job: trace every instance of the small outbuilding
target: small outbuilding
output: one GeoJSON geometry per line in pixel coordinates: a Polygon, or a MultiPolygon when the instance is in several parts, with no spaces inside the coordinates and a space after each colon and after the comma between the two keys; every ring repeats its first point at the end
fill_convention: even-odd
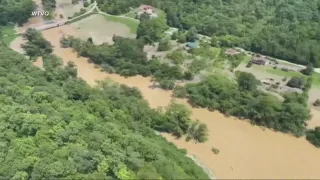
{"type": "Polygon", "coordinates": [[[234,49],[230,48],[231,49],[227,49],[225,52],[225,54],[233,56],[239,54],[240,54],[240,52],[234,49]]]}
{"type": "Polygon", "coordinates": [[[265,66],[266,65],[270,62],[269,61],[266,57],[262,56],[256,56],[252,57],[251,63],[252,62],[254,64],[261,65],[265,66]]]}
{"type": "Polygon", "coordinates": [[[198,46],[199,45],[195,42],[188,42],[186,43],[186,47],[187,47],[191,49],[197,48],[198,46]]]}

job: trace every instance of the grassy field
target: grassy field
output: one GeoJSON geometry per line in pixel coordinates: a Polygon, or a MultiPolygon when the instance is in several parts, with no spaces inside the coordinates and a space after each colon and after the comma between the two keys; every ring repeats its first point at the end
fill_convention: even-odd
{"type": "Polygon", "coordinates": [[[320,74],[318,73],[313,73],[312,78],[313,82],[313,86],[314,88],[318,88],[319,90],[320,86],[320,74]]]}
{"type": "Polygon", "coordinates": [[[128,26],[131,32],[131,33],[136,34],[137,32],[137,30],[139,23],[140,22],[133,19],[123,17],[119,16],[115,16],[109,15],[104,14],[104,16],[108,21],[112,21],[124,24],[124,25],[128,26]]]}
{"type": "Polygon", "coordinates": [[[240,63],[243,64],[247,65],[251,59],[251,56],[246,56],[245,59],[240,63]]]}
{"type": "Polygon", "coordinates": [[[69,24],[79,21],[88,17],[94,14],[98,14],[94,12],[90,12],[92,13],[89,13],[85,15],[80,17],[68,22],[68,24],[69,24]]]}
{"type": "Polygon", "coordinates": [[[306,76],[299,72],[293,71],[284,71],[280,69],[275,69],[267,67],[262,67],[266,72],[276,75],[286,77],[306,77],[306,76]]]}
{"type": "Polygon", "coordinates": [[[128,13],[124,14],[124,16],[132,18],[135,18],[136,17],[136,13],[135,10],[131,10],[133,11],[129,11],[128,13]]]}
{"type": "Polygon", "coordinates": [[[1,32],[1,37],[2,35],[1,39],[7,44],[10,44],[18,35],[15,34],[16,32],[13,25],[10,25],[2,27],[1,32]]]}

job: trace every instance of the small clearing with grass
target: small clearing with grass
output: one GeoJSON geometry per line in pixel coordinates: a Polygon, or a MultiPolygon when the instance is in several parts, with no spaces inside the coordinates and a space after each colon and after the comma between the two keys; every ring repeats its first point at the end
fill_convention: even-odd
{"type": "Polygon", "coordinates": [[[77,32],[81,38],[87,40],[90,36],[92,38],[94,43],[97,44],[101,44],[105,42],[111,44],[113,43],[112,38],[114,35],[118,36],[135,38],[135,34],[132,33],[129,27],[122,23],[121,22],[113,21],[107,18],[106,19],[104,15],[95,14],[88,17],[77,22],[70,24],[77,32]]]}
{"type": "Polygon", "coordinates": [[[63,15],[66,20],[69,17],[71,17],[76,13],[80,12],[80,9],[83,8],[84,8],[82,1],[78,1],[80,2],[76,4],[72,4],[72,2],[71,0],[65,1],[67,0],[56,0],[56,13],[58,13],[58,17],[61,13],[63,15]]]}
{"type": "Polygon", "coordinates": [[[136,34],[139,23],[140,22],[134,19],[130,18],[129,18],[122,16],[115,16],[111,15],[103,14],[106,20],[107,18],[107,21],[111,21],[120,23],[125,24],[128,28],[129,26],[130,31],[132,34],[136,34]]]}
{"type": "Polygon", "coordinates": [[[1,37],[2,35],[1,40],[2,38],[4,42],[8,45],[17,37],[15,29],[13,25],[7,25],[9,26],[0,27],[1,35],[0,33],[1,37]]]}

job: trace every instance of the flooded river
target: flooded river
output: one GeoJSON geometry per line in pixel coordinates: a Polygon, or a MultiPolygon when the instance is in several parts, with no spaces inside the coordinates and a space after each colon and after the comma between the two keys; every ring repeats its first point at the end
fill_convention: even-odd
{"type": "MultiPolygon", "coordinates": [[[[209,112],[208,110],[197,108],[192,108],[192,118],[197,119],[206,124],[209,129],[209,138],[208,142],[201,144],[197,144],[190,142],[185,142],[184,139],[176,139],[167,134],[163,134],[167,139],[177,145],[178,147],[187,149],[190,155],[195,155],[200,161],[214,172],[217,178],[240,178],[244,179],[248,178],[253,179],[259,178],[264,179],[268,178],[305,179],[307,178],[312,179],[320,178],[320,150],[314,147],[303,138],[296,138],[292,136],[253,126],[249,122],[230,117],[226,117],[222,114],[218,112],[209,112]],[[212,147],[219,149],[220,153],[216,155],[211,151],[212,147]]],[[[79,57],[70,49],[61,49],[59,43],[59,39],[63,34],[76,35],[76,30],[67,26],[44,31],[43,34],[55,47],[54,53],[61,57],[66,64],[69,61],[74,62],[78,70],[78,76],[84,79],[91,85],[95,85],[95,81],[110,78],[119,83],[138,88],[149,103],[151,107],[167,106],[172,99],[172,92],[159,89],[153,88],[149,78],[138,76],[129,78],[125,78],[115,74],[109,74],[102,72],[93,65],[88,63],[86,58],[79,57]]],[[[22,41],[17,39],[12,43],[12,48],[19,49],[17,45],[22,41]]],[[[176,101],[184,104],[191,108],[184,99],[176,101]]],[[[35,65],[41,66],[41,62],[36,62],[35,65]]]]}

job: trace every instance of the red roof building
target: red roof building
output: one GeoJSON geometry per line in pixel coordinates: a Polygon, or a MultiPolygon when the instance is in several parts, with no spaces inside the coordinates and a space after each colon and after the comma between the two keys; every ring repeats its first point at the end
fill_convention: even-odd
{"type": "Polygon", "coordinates": [[[140,10],[146,11],[149,10],[153,10],[153,7],[149,5],[141,5],[140,8],[140,10]]]}

